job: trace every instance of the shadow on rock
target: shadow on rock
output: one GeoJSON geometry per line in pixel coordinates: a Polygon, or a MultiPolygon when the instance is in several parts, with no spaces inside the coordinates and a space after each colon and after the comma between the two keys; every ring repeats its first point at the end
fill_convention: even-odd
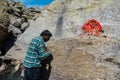
{"type": "Polygon", "coordinates": [[[41,72],[41,77],[40,75],[41,80],[49,80],[49,77],[51,72],[52,66],[51,67],[51,62],[53,59],[53,55],[52,54],[49,56],[44,60],[42,60],[42,67],[40,68],[41,72]]]}

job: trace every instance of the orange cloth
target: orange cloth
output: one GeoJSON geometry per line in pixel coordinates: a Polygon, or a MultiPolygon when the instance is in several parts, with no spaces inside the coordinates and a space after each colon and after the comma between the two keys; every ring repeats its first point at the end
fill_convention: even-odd
{"type": "Polygon", "coordinates": [[[98,23],[95,19],[91,19],[89,20],[82,26],[82,30],[90,35],[99,36],[100,32],[99,31],[103,30],[102,27],[99,22],[98,23]]]}

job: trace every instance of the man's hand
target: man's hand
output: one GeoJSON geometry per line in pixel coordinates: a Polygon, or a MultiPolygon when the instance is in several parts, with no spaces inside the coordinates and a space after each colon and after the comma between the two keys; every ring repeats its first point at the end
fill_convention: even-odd
{"type": "Polygon", "coordinates": [[[47,47],[45,46],[44,45],[44,50],[47,51],[47,47]]]}
{"type": "Polygon", "coordinates": [[[45,51],[50,51],[46,46],[45,47],[45,51]]]}

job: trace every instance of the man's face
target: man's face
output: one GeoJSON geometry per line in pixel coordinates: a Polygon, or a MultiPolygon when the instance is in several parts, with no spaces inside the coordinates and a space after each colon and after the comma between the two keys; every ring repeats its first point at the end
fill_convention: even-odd
{"type": "Polygon", "coordinates": [[[49,41],[50,37],[48,36],[43,36],[43,40],[46,42],[49,41]]]}

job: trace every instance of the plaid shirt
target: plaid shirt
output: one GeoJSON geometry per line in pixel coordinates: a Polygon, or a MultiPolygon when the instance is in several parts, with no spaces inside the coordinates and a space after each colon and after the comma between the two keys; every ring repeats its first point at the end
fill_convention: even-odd
{"type": "Polygon", "coordinates": [[[26,53],[25,59],[23,63],[24,66],[28,68],[35,67],[41,67],[42,65],[41,64],[41,60],[49,56],[50,54],[50,52],[46,51],[45,50],[45,43],[42,38],[43,37],[40,36],[33,38],[30,43],[28,49],[26,53]]]}

